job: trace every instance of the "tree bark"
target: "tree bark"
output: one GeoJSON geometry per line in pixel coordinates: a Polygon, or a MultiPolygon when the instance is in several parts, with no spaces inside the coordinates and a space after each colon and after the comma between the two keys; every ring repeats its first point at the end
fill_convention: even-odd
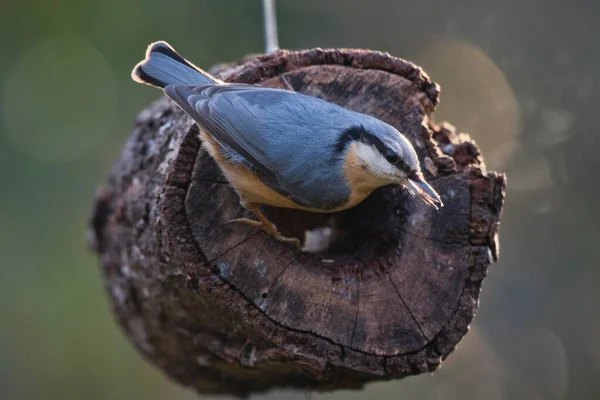
{"type": "Polygon", "coordinates": [[[418,66],[386,54],[360,50],[311,50],[295,52],[279,51],[269,55],[248,57],[243,63],[219,67],[215,72],[226,81],[282,87],[281,74],[297,90],[385,120],[408,136],[418,152],[425,175],[442,196],[445,206],[437,212],[396,187],[382,187],[355,208],[335,214],[317,214],[265,207],[265,211],[285,235],[304,238],[305,231],[328,227],[330,236],[308,235],[326,249],[316,253],[297,253],[292,247],[272,241],[265,233],[250,226],[226,223],[230,219],[249,216],[211,158],[203,150],[194,122],[164,97],[142,112],[107,184],[99,191],[90,223],[91,244],[98,253],[115,314],[134,345],[149,359],[176,380],[203,393],[229,393],[241,396],[278,387],[324,390],[360,388],[367,382],[400,378],[437,369],[464,336],[476,312],[481,285],[489,265],[498,258],[498,230],[505,189],[505,175],[487,171],[478,148],[466,134],[457,135],[450,125],[436,126],[429,119],[438,102],[439,88],[418,66]]]}

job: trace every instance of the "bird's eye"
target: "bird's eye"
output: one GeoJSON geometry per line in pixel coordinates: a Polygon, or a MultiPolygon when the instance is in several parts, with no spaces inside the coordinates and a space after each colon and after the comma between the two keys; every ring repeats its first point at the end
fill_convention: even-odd
{"type": "Polygon", "coordinates": [[[392,163],[392,164],[398,161],[398,156],[393,150],[389,149],[388,149],[384,152],[384,156],[388,162],[392,163]]]}

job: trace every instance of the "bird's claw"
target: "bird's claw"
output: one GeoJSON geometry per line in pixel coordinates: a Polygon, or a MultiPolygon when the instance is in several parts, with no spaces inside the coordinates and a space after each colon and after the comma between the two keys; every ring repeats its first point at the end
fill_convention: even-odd
{"type": "Polygon", "coordinates": [[[264,229],[264,225],[261,222],[257,221],[247,218],[239,218],[228,221],[226,224],[237,223],[242,223],[250,225],[254,227],[260,228],[264,229]]]}
{"type": "Polygon", "coordinates": [[[281,235],[274,225],[269,227],[265,226],[262,222],[253,220],[248,218],[239,218],[228,221],[226,224],[235,223],[241,223],[250,225],[264,230],[268,234],[275,240],[292,245],[298,249],[301,249],[302,247],[300,240],[296,238],[291,238],[281,235]]]}
{"type": "Polygon", "coordinates": [[[286,237],[282,235],[279,233],[275,234],[277,235],[271,235],[275,240],[292,245],[298,249],[299,251],[302,247],[300,240],[296,238],[292,238],[286,237]]]}

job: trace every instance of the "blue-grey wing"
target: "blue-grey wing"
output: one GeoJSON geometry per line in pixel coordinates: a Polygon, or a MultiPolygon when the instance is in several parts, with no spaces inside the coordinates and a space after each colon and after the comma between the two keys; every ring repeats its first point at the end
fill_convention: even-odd
{"type": "MultiPolygon", "coordinates": [[[[252,154],[257,152],[251,146],[251,142],[245,139],[239,130],[241,120],[237,124],[225,118],[219,110],[211,103],[213,96],[220,91],[215,90],[220,87],[230,89],[234,88],[227,85],[212,85],[208,86],[166,86],[165,93],[199,124],[208,131],[217,142],[226,149],[231,150],[245,159],[250,167],[257,172],[267,180],[272,180],[274,175],[271,169],[262,163],[252,154]]],[[[236,90],[242,90],[247,87],[249,88],[252,86],[241,86],[236,90]]]]}
{"type": "Polygon", "coordinates": [[[353,114],[339,107],[315,98],[288,91],[245,85],[212,85],[208,86],[168,86],[164,92],[212,135],[218,143],[242,156],[251,166],[265,183],[279,192],[289,196],[301,205],[319,208],[332,208],[342,204],[349,195],[349,190],[345,185],[341,171],[331,165],[331,158],[334,154],[336,141],[339,137],[340,124],[351,124],[353,114]]]}

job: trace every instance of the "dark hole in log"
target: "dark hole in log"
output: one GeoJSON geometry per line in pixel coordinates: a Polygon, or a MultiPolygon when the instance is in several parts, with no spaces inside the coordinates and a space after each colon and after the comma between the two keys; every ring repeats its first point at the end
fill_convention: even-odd
{"type": "Polygon", "coordinates": [[[333,265],[341,265],[358,263],[362,264],[383,256],[389,251],[398,247],[400,241],[399,228],[406,219],[407,211],[403,205],[412,200],[408,194],[403,192],[400,188],[389,186],[375,191],[364,201],[354,208],[340,212],[320,214],[288,209],[269,207],[265,207],[265,213],[278,227],[283,234],[301,239],[307,251],[322,259],[331,260],[333,265]]]}

